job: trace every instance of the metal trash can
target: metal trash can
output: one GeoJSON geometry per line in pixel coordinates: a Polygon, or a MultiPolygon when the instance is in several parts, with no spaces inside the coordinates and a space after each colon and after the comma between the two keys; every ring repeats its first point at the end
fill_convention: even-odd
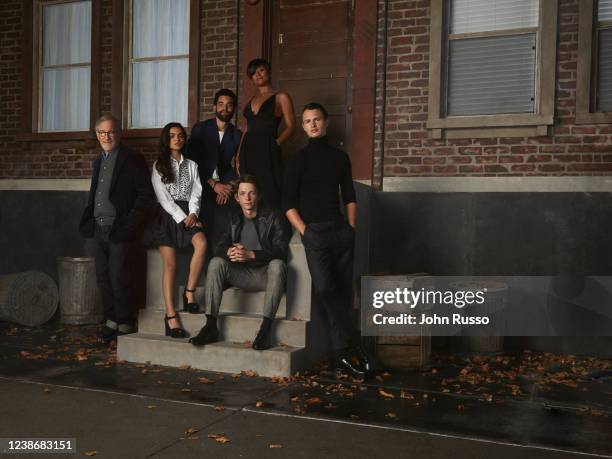
{"type": "Polygon", "coordinates": [[[10,274],[0,276],[0,319],[31,327],[42,325],[52,318],[57,309],[58,299],[58,290],[55,281],[45,273],[37,271],[28,271],[20,273],[10,274]]]}
{"type": "Polygon", "coordinates": [[[102,306],[97,303],[96,289],[97,291],[94,257],[57,257],[58,269],[61,322],[65,324],[74,324],[78,325],[99,323],[103,316],[102,306]]]}
{"type": "Polygon", "coordinates": [[[475,291],[486,289],[486,301],[481,305],[470,305],[470,311],[471,315],[481,315],[496,316],[494,328],[488,327],[489,335],[486,330],[482,330],[476,335],[464,335],[463,340],[466,346],[470,351],[486,353],[494,353],[503,352],[505,325],[505,309],[507,301],[507,295],[508,287],[506,283],[488,280],[477,280],[473,281],[459,282],[450,284],[451,289],[455,291],[475,291]]]}

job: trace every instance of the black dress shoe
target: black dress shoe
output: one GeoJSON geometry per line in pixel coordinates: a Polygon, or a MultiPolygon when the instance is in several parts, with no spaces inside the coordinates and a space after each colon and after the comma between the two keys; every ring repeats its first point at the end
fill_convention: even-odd
{"type": "Polygon", "coordinates": [[[216,326],[205,325],[199,332],[197,335],[189,339],[189,342],[195,346],[201,346],[212,343],[217,342],[219,338],[218,330],[216,326]]]}
{"type": "Polygon", "coordinates": [[[337,358],[335,364],[336,372],[345,372],[349,374],[355,378],[361,379],[366,377],[366,371],[361,364],[358,359],[354,359],[353,356],[349,354],[345,354],[337,358]]]}
{"type": "Polygon", "coordinates": [[[271,342],[269,330],[261,328],[258,333],[254,341],[253,340],[252,348],[256,350],[264,350],[268,349],[272,347],[271,342]]]}
{"type": "Polygon", "coordinates": [[[110,341],[116,338],[118,332],[116,329],[106,326],[108,325],[103,325],[96,333],[96,337],[102,340],[106,341],[110,341]]]}
{"type": "Polygon", "coordinates": [[[370,357],[367,353],[363,346],[359,345],[355,347],[355,352],[363,369],[365,370],[366,374],[372,374],[373,368],[372,361],[370,357]]]}

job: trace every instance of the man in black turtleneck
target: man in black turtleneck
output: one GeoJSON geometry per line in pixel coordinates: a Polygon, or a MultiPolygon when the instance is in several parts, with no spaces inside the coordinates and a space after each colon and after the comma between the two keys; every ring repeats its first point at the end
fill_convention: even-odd
{"type": "Polygon", "coordinates": [[[321,104],[309,103],[302,109],[302,126],[309,138],[309,144],[290,158],[285,175],[282,206],[288,219],[301,235],[316,296],[326,313],[336,358],[335,364],[337,369],[344,370],[357,377],[364,377],[369,370],[369,363],[359,344],[359,337],[353,325],[351,316],[353,252],[357,208],[352,178],[350,159],[346,153],[327,144],[326,133],[329,121],[327,112],[321,104]],[[345,208],[346,220],[340,212],[339,191],[345,208]]]}

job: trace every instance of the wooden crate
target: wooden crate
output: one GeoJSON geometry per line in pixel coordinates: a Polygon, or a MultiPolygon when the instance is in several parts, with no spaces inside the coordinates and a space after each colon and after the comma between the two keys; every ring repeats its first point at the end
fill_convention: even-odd
{"type": "Polygon", "coordinates": [[[377,337],[376,346],[376,353],[379,360],[383,363],[385,367],[400,369],[424,369],[428,367],[430,362],[431,348],[431,336],[421,335],[423,336],[383,336],[377,337]]]}

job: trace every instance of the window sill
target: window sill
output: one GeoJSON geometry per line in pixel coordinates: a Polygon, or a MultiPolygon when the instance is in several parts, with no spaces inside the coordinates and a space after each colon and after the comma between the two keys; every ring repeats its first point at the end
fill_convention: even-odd
{"type": "Polygon", "coordinates": [[[520,114],[502,115],[462,116],[443,118],[430,118],[427,122],[427,128],[430,129],[431,138],[437,139],[446,138],[479,138],[502,137],[517,137],[544,136],[548,135],[548,127],[554,124],[553,117],[548,115],[520,114]]]}
{"type": "Polygon", "coordinates": [[[576,124],[612,124],[612,112],[578,112],[576,115],[576,124]]]}
{"type": "Polygon", "coordinates": [[[159,139],[163,128],[153,128],[151,129],[124,129],[122,132],[122,138],[131,139],[159,139]]]}
{"type": "Polygon", "coordinates": [[[96,137],[94,133],[90,131],[67,131],[63,132],[34,132],[30,133],[24,132],[16,135],[16,140],[21,141],[35,142],[54,141],[77,141],[96,140],[96,137]]]}

